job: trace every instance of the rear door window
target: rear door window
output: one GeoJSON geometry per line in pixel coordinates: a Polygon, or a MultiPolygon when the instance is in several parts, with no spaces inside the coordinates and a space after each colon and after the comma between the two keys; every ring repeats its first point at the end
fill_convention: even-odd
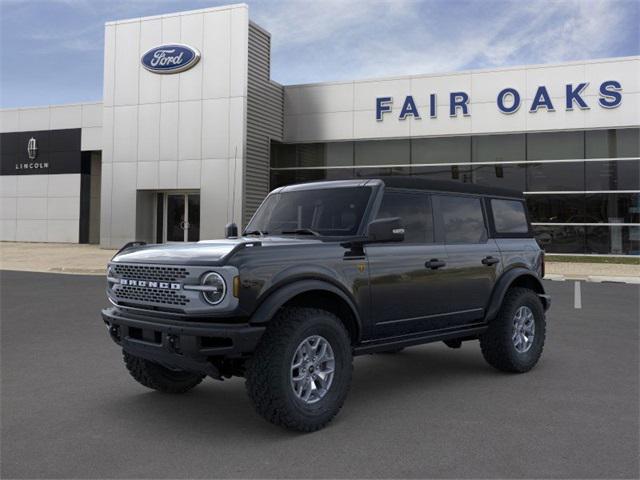
{"type": "Polygon", "coordinates": [[[481,199],[476,197],[449,195],[438,195],[439,208],[442,219],[444,234],[446,243],[451,244],[474,243],[485,243],[488,237],[482,207],[481,199]]]}
{"type": "Polygon", "coordinates": [[[422,193],[399,192],[391,190],[387,190],[384,194],[377,218],[388,218],[399,217],[402,225],[405,229],[405,237],[404,241],[407,243],[433,243],[434,239],[433,218],[431,206],[430,196],[422,193]]]}
{"type": "Polygon", "coordinates": [[[520,201],[513,200],[491,199],[491,207],[495,229],[496,232],[502,234],[518,234],[527,233],[529,230],[524,203],[520,201]]]}

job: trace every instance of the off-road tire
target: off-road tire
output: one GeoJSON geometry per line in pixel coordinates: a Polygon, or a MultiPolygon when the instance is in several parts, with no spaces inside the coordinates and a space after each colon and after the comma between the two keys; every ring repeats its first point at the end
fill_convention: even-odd
{"type": "Polygon", "coordinates": [[[158,364],[142,358],[134,356],[123,350],[124,361],[128,371],[137,382],[146,387],[152,389],[165,393],[170,393],[174,394],[187,392],[196,386],[204,379],[205,375],[191,372],[171,370],[158,364]]]}
{"type": "Polygon", "coordinates": [[[292,307],[281,309],[271,321],[247,366],[246,375],[246,389],[258,414],[270,422],[295,431],[308,432],[319,430],[328,424],[340,410],[346,398],[351,381],[353,364],[350,337],[345,327],[339,318],[329,312],[313,308],[292,307]],[[306,404],[296,397],[291,386],[291,364],[295,351],[303,340],[311,335],[320,335],[328,341],[333,351],[335,360],[335,369],[333,381],[325,396],[315,403],[306,404]]]}
{"type": "Polygon", "coordinates": [[[480,344],[482,353],[486,361],[498,370],[515,373],[523,373],[532,369],[537,363],[542,353],[544,345],[546,330],[545,312],[541,302],[536,293],[530,289],[516,287],[508,290],[505,296],[499,313],[489,324],[488,330],[480,336],[480,344]],[[513,320],[517,310],[522,306],[528,306],[533,313],[535,325],[534,341],[528,351],[521,353],[517,351],[512,341],[513,329],[513,320]]]}

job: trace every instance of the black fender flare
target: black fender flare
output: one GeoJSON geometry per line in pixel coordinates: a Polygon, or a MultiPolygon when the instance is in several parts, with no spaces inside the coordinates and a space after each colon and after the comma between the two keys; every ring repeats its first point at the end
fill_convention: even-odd
{"type": "Polygon", "coordinates": [[[505,295],[508,289],[519,279],[525,277],[527,282],[534,287],[534,291],[541,297],[545,311],[548,307],[548,300],[542,283],[540,279],[535,273],[528,269],[521,267],[515,267],[503,273],[498,279],[494,287],[485,315],[485,321],[489,321],[495,318],[500,309],[505,295]]]}
{"type": "Polygon", "coordinates": [[[309,291],[322,291],[333,294],[339,297],[344,301],[351,311],[359,334],[363,331],[360,316],[353,300],[342,289],[328,281],[317,279],[305,278],[307,279],[299,279],[276,288],[261,302],[250,318],[250,323],[258,325],[269,322],[281,307],[296,296],[309,291]]]}

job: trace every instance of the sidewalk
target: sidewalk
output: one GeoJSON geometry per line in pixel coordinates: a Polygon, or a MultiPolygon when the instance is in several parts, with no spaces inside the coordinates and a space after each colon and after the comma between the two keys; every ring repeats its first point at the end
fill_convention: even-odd
{"type": "MultiPolygon", "coordinates": [[[[13,270],[78,274],[89,274],[104,275],[107,263],[117,250],[104,250],[95,245],[0,242],[0,270],[13,270]]],[[[547,256],[545,279],[553,280],[571,280],[578,279],[590,281],[617,281],[629,283],[640,283],[640,265],[554,262],[547,256]]]]}
{"type": "Polygon", "coordinates": [[[43,272],[104,275],[106,270],[106,264],[117,251],[100,249],[97,245],[76,244],[39,243],[0,242],[0,270],[13,270],[43,272]]]}
{"type": "Polygon", "coordinates": [[[629,283],[635,283],[640,284],[640,265],[592,263],[554,262],[547,256],[545,267],[546,272],[545,279],[562,281],[565,280],[584,280],[592,282],[601,282],[605,281],[629,283]]]}

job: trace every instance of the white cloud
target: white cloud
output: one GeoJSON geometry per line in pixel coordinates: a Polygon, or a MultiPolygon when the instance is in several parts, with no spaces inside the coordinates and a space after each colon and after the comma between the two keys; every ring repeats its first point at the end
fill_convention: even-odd
{"type": "Polygon", "coordinates": [[[622,32],[624,20],[630,9],[637,8],[634,2],[614,2],[602,0],[577,0],[530,2],[461,1],[338,1],[334,0],[309,2],[287,0],[278,2],[262,2],[251,5],[251,17],[272,33],[274,70],[274,78],[285,83],[452,71],[464,69],[535,63],[546,63],[609,56],[626,32],[622,32]]]}
{"type": "Polygon", "coordinates": [[[342,41],[341,34],[350,39],[354,32],[360,32],[364,27],[372,34],[378,24],[399,21],[407,18],[415,8],[418,3],[407,0],[382,1],[378,0],[332,0],[316,1],[282,0],[275,2],[255,3],[250,10],[250,16],[258,18],[259,23],[272,33],[275,46],[283,45],[292,46],[322,41],[342,41]]]}

